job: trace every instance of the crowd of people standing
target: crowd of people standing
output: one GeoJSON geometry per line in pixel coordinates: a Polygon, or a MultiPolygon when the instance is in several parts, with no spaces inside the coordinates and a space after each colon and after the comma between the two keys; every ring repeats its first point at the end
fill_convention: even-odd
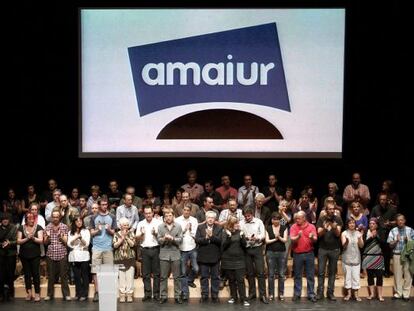
{"type": "Polygon", "coordinates": [[[312,186],[304,187],[296,201],[292,187],[280,188],[274,174],[269,175],[268,185],[261,189],[253,184],[252,175],[244,175],[242,187],[232,188],[229,176],[221,176],[221,187],[216,188],[210,179],[202,185],[197,183],[197,172],[188,171],[188,181],[173,193],[171,185],[165,185],[162,197],[155,196],[152,186],[145,187],[145,197],[136,196],[134,186],[128,186],[123,194],[119,189],[117,181],[111,179],[108,192],[103,194],[97,184],[91,187],[89,196],[81,194],[76,187],[67,196],[59,189],[55,180],[49,180],[49,189],[42,195],[37,194],[33,185],[28,186],[27,196],[18,200],[13,189],[9,189],[8,198],[3,201],[0,218],[0,299],[13,300],[16,263],[17,258],[22,262],[27,301],[40,301],[40,261],[46,259],[48,287],[45,302],[54,299],[54,284],[60,281],[63,300],[88,301],[90,281],[94,284],[93,301],[99,301],[99,286],[96,274],[100,264],[121,264],[119,275],[119,302],[133,302],[137,268],[140,267],[144,290],[143,301],[156,301],[161,304],[167,303],[168,294],[168,280],[171,274],[174,281],[174,299],[179,305],[191,298],[189,287],[196,287],[194,280],[200,276],[200,302],[219,302],[219,291],[227,280],[230,291],[229,304],[239,301],[246,307],[257,298],[264,304],[277,300],[285,301],[284,284],[287,274],[287,259],[292,255],[294,286],[293,301],[299,301],[302,294],[302,277],[304,272],[307,283],[307,298],[313,302],[326,298],[332,301],[337,299],[334,294],[338,260],[342,260],[345,293],[343,300],[361,301],[358,291],[361,286],[360,278],[367,276],[369,294],[367,298],[383,301],[383,278],[391,276],[391,258],[393,259],[394,289],[393,299],[409,299],[412,282],[414,255],[414,230],[406,225],[406,219],[399,209],[399,197],[392,189],[392,181],[384,181],[376,199],[371,198],[369,186],[362,184],[359,172],[353,174],[351,184],[347,185],[341,195],[335,182],[329,182],[326,195],[318,199],[312,186]],[[76,297],[71,297],[69,287],[71,281],[75,283],[76,297]],[[328,280],[326,291],[324,284],[326,273],[328,280]],[[315,291],[315,275],[317,275],[317,285],[315,291]],[[318,264],[315,272],[315,256],[318,264]]]}

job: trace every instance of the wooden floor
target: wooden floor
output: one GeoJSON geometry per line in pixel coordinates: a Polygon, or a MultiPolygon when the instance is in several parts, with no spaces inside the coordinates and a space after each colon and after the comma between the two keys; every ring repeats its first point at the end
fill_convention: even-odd
{"type": "MultiPolygon", "coordinates": [[[[338,275],[335,284],[335,296],[339,297],[343,297],[343,287],[344,283],[341,263],[339,260],[338,265],[338,275]]],[[[391,297],[393,294],[393,287],[394,277],[384,278],[383,291],[384,297],[391,297]]],[[[21,276],[15,281],[16,294],[16,298],[22,298],[26,295],[23,276],[21,276]]],[[[135,283],[134,298],[143,297],[144,292],[142,278],[135,279],[135,283]]],[[[293,277],[288,277],[285,282],[285,297],[293,297],[293,277]]],[[[201,296],[200,291],[199,279],[195,279],[196,288],[190,288],[190,298],[198,298],[201,296]]],[[[367,279],[363,278],[361,281],[360,297],[365,297],[368,295],[367,290],[367,279]]],[[[47,288],[47,277],[41,277],[41,295],[42,297],[46,296],[47,288]]],[[[229,297],[229,289],[227,285],[219,294],[219,297],[225,298],[229,297]]],[[[168,294],[170,298],[173,298],[173,281],[170,277],[169,282],[169,287],[168,294]]],[[[61,298],[62,296],[59,283],[55,287],[55,298],[61,298]]],[[[302,281],[303,286],[302,291],[302,297],[306,297],[306,280],[304,277],[302,281]]],[[[90,284],[89,291],[89,297],[93,297],[94,292],[94,288],[93,284],[90,284]]],[[[292,260],[289,258],[288,265],[288,275],[290,275],[292,264],[292,260]]],[[[74,285],[70,285],[71,294],[72,298],[75,294],[75,289],[74,285]]],[[[315,277],[315,290],[316,292],[317,281],[317,277],[315,277]]],[[[325,278],[325,292],[327,287],[327,278],[325,278]]],[[[412,288],[411,293],[412,298],[414,295],[414,288],[412,288]]],[[[276,291],[277,294],[277,279],[275,282],[276,291]]],[[[317,264],[316,259],[314,264],[317,264]]],[[[246,289],[247,287],[247,280],[246,282],[246,289]]]]}

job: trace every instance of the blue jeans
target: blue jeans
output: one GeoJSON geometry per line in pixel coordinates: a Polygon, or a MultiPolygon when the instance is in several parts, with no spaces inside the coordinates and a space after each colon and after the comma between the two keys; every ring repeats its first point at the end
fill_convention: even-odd
{"type": "Polygon", "coordinates": [[[298,254],[293,252],[293,258],[294,280],[294,295],[300,297],[302,289],[302,279],[303,267],[305,267],[305,271],[307,282],[307,294],[309,298],[313,297],[315,296],[314,287],[315,267],[314,258],[314,254],[312,250],[311,252],[298,254]]]}
{"type": "Polygon", "coordinates": [[[278,276],[278,295],[283,297],[284,293],[285,269],[285,258],[286,252],[267,251],[266,253],[268,265],[268,289],[269,295],[274,296],[275,289],[274,286],[275,272],[278,276]]]}
{"type": "Polygon", "coordinates": [[[206,264],[200,263],[199,268],[200,266],[200,271],[201,277],[200,281],[201,287],[201,293],[202,297],[208,298],[209,296],[210,289],[209,288],[209,280],[211,277],[211,297],[213,298],[217,298],[219,293],[220,278],[219,277],[219,263],[211,264],[206,264]]]}
{"type": "Polygon", "coordinates": [[[190,251],[181,251],[181,273],[182,277],[181,282],[183,296],[188,298],[189,294],[189,292],[188,283],[192,283],[199,270],[198,264],[197,261],[197,249],[194,249],[190,251]],[[189,259],[191,263],[191,270],[187,276],[187,263],[189,259]]]}

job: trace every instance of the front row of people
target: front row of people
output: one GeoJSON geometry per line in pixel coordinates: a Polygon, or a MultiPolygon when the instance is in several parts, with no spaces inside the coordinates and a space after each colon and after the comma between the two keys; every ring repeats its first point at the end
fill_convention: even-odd
{"type": "Polygon", "coordinates": [[[272,214],[271,225],[265,228],[262,221],[254,216],[254,211],[250,209],[244,210],[244,220],[240,221],[236,213],[230,213],[223,227],[219,222],[217,213],[211,209],[205,213],[205,221],[200,224],[191,215],[191,207],[184,206],[183,215],[174,220],[173,209],[167,208],[163,211],[163,220],[155,218],[151,207],[144,207],[144,218],[136,228],[131,228],[129,219],[124,217],[119,220],[120,230],[116,231],[116,222],[113,216],[107,212],[107,202],[102,200],[99,205],[99,213],[91,220],[91,230],[85,228],[82,218],[76,216],[70,228],[60,222],[61,215],[58,210],[51,212],[51,223],[43,230],[35,221],[35,216],[30,213],[25,216],[25,224],[17,228],[10,224],[6,214],[2,216],[1,234],[7,235],[2,244],[3,252],[14,243],[21,246],[19,253],[23,266],[27,296],[26,300],[40,301],[40,285],[39,266],[42,243],[47,245],[48,284],[46,301],[53,299],[55,281],[60,277],[62,293],[65,300],[71,300],[67,278],[69,261],[73,269],[77,300],[87,300],[89,288],[89,267],[91,259],[95,288],[94,302],[99,300],[96,267],[101,263],[122,264],[119,274],[119,292],[120,302],[133,302],[134,274],[136,255],[136,245],[140,244],[144,290],[143,302],[154,299],[163,305],[168,299],[168,279],[171,273],[174,279],[174,297],[177,304],[189,299],[189,285],[193,284],[194,277],[200,273],[201,302],[211,301],[218,302],[220,270],[229,281],[230,295],[229,304],[240,300],[246,307],[256,296],[256,277],[258,282],[260,300],[264,303],[275,299],[274,275],[278,275],[278,299],[283,301],[286,258],[290,243],[293,257],[294,287],[293,302],[301,297],[303,269],[307,280],[307,298],[314,302],[323,297],[325,266],[328,265],[328,279],[327,298],[334,300],[334,286],[337,261],[342,249],[342,265],[344,273],[345,302],[353,298],[359,302],[360,270],[366,269],[368,277],[369,300],[375,297],[375,284],[378,300],[384,301],[382,290],[382,276],[385,264],[380,245],[386,241],[394,251],[394,299],[409,299],[412,279],[412,254],[408,250],[413,248],[414,230],[405,225],[405,217],[401,214],[396,217],[397,227],[391,230],[388,237],[382,237],[378,227],[378,219],[371,218],[367,232],[359,230],[353,217],[348,220],[346,230],[341,233],[342,221],[334,215],[334,207],[328,204],[325,216],[320,218],[316,226],[306,221],[306,212],[300,211],[295,214],[295,222],[290,229],[281,224],[281,215],[277,213],[272,214]],[[314,243],[319,239],[317,295],[314,291],[314,243]],[[268,298],[266,292],[263,251],[266,244],[266,256],[268,267],[268,298]],[[249,287],[247,296],[244,279],[247,275],[249,287]],[[92,242],[92,259],[89,249],[92,242]],[[34,286],[34,295],[32,291],[32,282],[34,286]]]}

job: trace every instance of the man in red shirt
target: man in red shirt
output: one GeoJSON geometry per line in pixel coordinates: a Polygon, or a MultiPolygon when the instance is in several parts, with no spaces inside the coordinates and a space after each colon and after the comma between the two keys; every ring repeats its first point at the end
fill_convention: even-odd
{"type": "Polygon", "coordinates": [[[306,220],[306,215],[304,211],[299,211],[295,216],[295,223],[290,230],[290,235],[292,243],[294,279],[294,295],[292,300],[297,302],[300,298],[302,289],[302,277],[303,267],[305,267],[305,272],[307,280],[307,291],[308,299],[313,302],[317,301],[315,296],[314,287],[314,277],[315,271],[314,258],[313,245],[317,240],[317,232],[315,226],[306,220]]]}

